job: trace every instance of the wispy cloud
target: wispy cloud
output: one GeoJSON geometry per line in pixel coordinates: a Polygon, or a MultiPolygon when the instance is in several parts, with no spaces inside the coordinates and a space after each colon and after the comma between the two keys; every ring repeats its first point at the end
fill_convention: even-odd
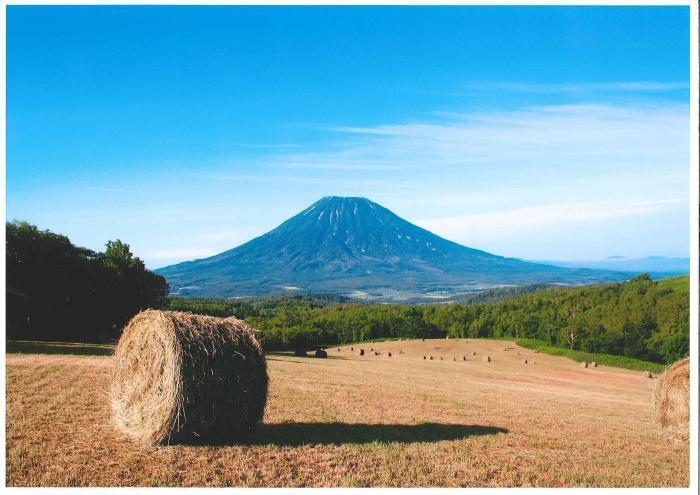
{"type": "Polygon", "coordinates": [[[339,143],[322,152],[278,154],[267,164],[283,168],[370,171],[397,171],[421,168],[484,166],[497,167],[527,166],[561,169],[616,167],[666,166],[671,163],[686,166],[688,157],[688,105],[671,103],[664,105],[616,106],[591,104],[547,106],[510,111],[455,114],[436,122],[416,122],[365,127],[337,127],[333,129],[340,138],[339,143]]]}
{"type": "Polygon", "coordinates": [[[570,225],[578,223],[604,221],[652,214],[687,207],[687,203],[681,199],[656,199],[643,201],[608,201],[554,204],[527,207],[495,212],[467,214],[417,220],[417,224],[449,239],[468,244],[482,242],[504,237],[519,237],[527,233],[531,234],[542,229],[555,229],[564,224],[570,225]]]}

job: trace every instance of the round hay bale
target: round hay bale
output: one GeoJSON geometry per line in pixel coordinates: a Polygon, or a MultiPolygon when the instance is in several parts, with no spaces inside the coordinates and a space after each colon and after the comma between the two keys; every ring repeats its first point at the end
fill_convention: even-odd
{"type": "Polygon", "coordinates": [[[429,356],[429,360],[433,360],[433,357],[431,356],[429,356]]]}
{"type": "Polygon", "coordinates": [[[588,366],[589,365],[585,362],[581,362],[580,365],[581,368],[587,368],[588,366]]]}
{"type": "Polygon", "coordinates": [[[362,356],[366,353],[365,352],[364,349],[360,349],[359,351],[359,355],[362,356]]]}
{"type": "Polygon", "coordinates": [[[671,365],[660,377],[656,385],[654,394],[655,406],[654,424],[661,433],[671,440],[682,441],[688,441],[689,435],[689,358],[684,358],[671,365]]]}
{"type": "Polygon", "coordinates": [[[354,347],[351,347],[351,351],[354,351],[354,347]]]}
{"type": "Polygon", "coordinates": [[[453,361],[456,361],[457,360],[456,357],[453,356],[453,361]]]}
{"type": "Polygon", "coordinates": [[[644,376],[647,378],[653,378],[653,374],[649,371],[645,371],[647,372],[644,372],[644,376]]]}
{"type": "Polygon", "coordinates": [[[391,352],[388,352],[388,357],[391,357],[392,356],[391,352]]]}
{"type": "Polygon", "coordinates": [[[219,318],[179,312],[148,310],[137,314],[125,328],[116,348],[110,395],[113,419],[116,426],[127,435],[145,444],[154,444],[176,442],[239,442],[247,440],[263,416],[268,392],[268,378],[264,353],[251,328],[243,321],[233,318],[219,318]]]}
{"type": "Polygon", "coordinates": [[[507,351],[509,350],[508,347],[503,347],[505,348],[502,350],[507,351]]]}
{"type": "Polygon", "coordinates": [[[465,356],[463,356],[463,361],[467,361],[467,357],[465,356]]]}
{"type": "Polygon", "coordinates": [[[528,364],[528,360],[527,359],[523,359],[522,362],[522,363],[527,365],[528,364]]]}
{"type": "Polygon", "coordinates": [[[375,351],[374,354],[376,356],[380,355],[379,354],[379,352],[375,351]]]}
{"type": "Polygon", "coordinates": [[[295,349],[294,352],[294,356],[299,357],[307,357],[307,353],[306,350],[300,349],[295,349]]]}
{"type": "Polygon", "coordinates": [[[341,348],[337,348],[337,351],[340,352],[341,350],[341,348]]]}
{"type": "Polygon", "coordinates": [[[320,349],[316,351],[314,355],[315,358],[327,358],[327,353],[325,350],[321,349],[320,349]]]}
{"type": "Polygon", "coordinates": [[[372,348],[370,348],[370,352],[373,352],[375,350],[372,348]]]}
{"type": "Polygon", "coordinates": [[[482,361],[485,362],[491,362],[491,360],[490,356],[486,355],[482,357],[482,361]]]}
{"type": "Polygon", "coordinates": [[[425,360],[428,358],[424,355],[423,358],[425,360]]]}
{"type": "Polygon", "coordinates": [[[594,368],[598,366],[597,364],[598,363],[594,361],[590,363],[590,367],[594,368]]]}
{"type": "Polygon", "coordinates": [[[474,351],[473,350],[472,355],[476,356],[478,354],[476,353],[478,352],[474,351]]]}

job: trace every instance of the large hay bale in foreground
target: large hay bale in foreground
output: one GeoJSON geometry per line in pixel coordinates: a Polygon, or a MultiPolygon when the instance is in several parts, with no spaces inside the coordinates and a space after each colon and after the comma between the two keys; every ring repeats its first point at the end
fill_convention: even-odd
{"type": "Polygon", "coordinates": [[[655,413],[654,422],[657,428],[670,439],[687,441],[689,428],[689,358],[684,358],[669,367],[657,381],[654,397],[655,401],[655,413]]]}
{"type": "Polygon", "coordinates": [[[178,312],[147,310],[136,315],[125,328],[117,346],[114,357],[115,363],[111,387],[111,403],[114,422],[119,429],[132,438],[147,444],[178,442],[207,442],[216,443],[245,441],[262,418],[267,398],[268,378],[263,351],[251,328],[245,322],[232,318],[218,318],[178,312]]]}

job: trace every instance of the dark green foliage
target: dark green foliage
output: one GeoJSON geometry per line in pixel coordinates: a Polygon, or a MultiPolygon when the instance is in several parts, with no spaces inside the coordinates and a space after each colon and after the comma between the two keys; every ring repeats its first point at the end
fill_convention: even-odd
{"type": "Polygon", "coordinates": [[[104,253],[98,253],[73,245],[67,237],[48,231],[42,231],[26,222],[6,223],[7,299],[7,334],[9,338],[24,339],[82,341],[106,341],[116,337],[124,324],[141,309],[160,305],[168,289],[164,278],[147,270],[142,261],[131,253],[129,246],[118,240],[108,242],[104,253]]]}
{"type": "Polygon", "coordinates": [[[553,288],[509,298],[492,304],[466,304],[406,306],[398,305],[373,305],[320,303],[311,297],[250,299],[233,301],[194,299],[169,299],[169,308],[222,315],[232,314],[245,319],[255,328],[261,330],[261,339],[266,349],[299,348],[310,349],[342,343],[401,338],[443,338],[447,335],[460,338],[522,338],[537,339],[549,345],[573,351],[618,355],[661,363],[670,363],[689,353],[689,292],[687,278],[685,288],[676,282],[671,289],[663,280],[656,282],[642,275],[624,283],[573,288],[553,288]]]}

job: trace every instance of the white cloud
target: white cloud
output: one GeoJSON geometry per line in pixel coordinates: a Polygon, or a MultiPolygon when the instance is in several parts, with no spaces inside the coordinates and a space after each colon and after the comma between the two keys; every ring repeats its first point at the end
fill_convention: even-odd
{"type": "Polygon", "coordinates": [[[557,228],[563,224],[568,225],[585,222],[597,222],[651,214],[681,207],[686,203],[679,199],[659,199],[643,201],[610,201],[556,204],[526,207],[496,212],[466,214],[446,217],[417,220],[417,224],[437,234],[449,239],[467,244],[482,243],[505,238],[522,238],[523,235],[541,230],[557,228]]]}
{"type": "Polygon", "coordinates": [[[548,168],[551,172],[584,168],[591,170],[614,167],[619,170],[625,168],[681,166],[687,168],[688,158],[689,118],[687,105],[671,103],[662,105],[615,106],[594,104],[545,106],[514,111],[454,114],[437,122],[417,122],[366,127],[337,127],[332,130],[342,137],[332,148],[322,152],[278,155],[269,164],[281,167],[303,169],[373,171],[397,171],[426,168],[485,167],[504,169],[516,167],[548,168]]]}

